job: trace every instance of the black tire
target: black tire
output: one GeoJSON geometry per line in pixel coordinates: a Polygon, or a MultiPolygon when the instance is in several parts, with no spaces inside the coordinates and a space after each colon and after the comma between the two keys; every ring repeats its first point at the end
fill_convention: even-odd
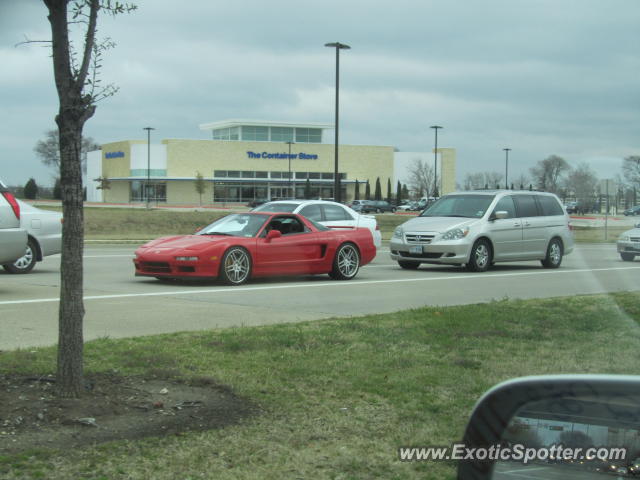
{"type": "Polygon", "coordinates": [[[360,265],[360,254],[356,246],[351,243],[345,243],[340,246],[336,252],[333,263],[333,267],[329,275],[332,279],[339,280],[351,280],[357,275],[360,265]]]}
{"type": "Polygon", "coordinates": [[[14,274],[25,274],[30,272],[34,267],[37,262],[38,251],[38,247],[36,242],[33,238],[29,237],[24,257],[17,259],[14,263],[2,265],[7,272],[14,274]]]}
{"type": "Polygon", "coordinates": [[[621,259],[624,261],[633,261],[635,257],[635,254],[626,252],[620,252],[621,259]]]}
{"type": "Polygon", "coordinates": [[[409,270],[415,270],[419,268],[420,264],[420,262],[407,261],[403,261],[399,260],[398,264],[401,268],[409,270]]]}
{"type": "Polygon", "coordinates": [[[230,247],[225,253],[220,264],[219,277],[220,281],[228,285],[240,285],[246,282],[251,277],[252,263],[251,257],[248,251],[241,247],[230,247]]]}
{"type": "Polygon", "coordinates": [[[546,257],[541,261],[543,268],[557,268],[561,265],[562,261],[563,253],[563,247],[562,242],[557,238],[553,238],[549,243],[547,250],[546,257]]]}
{"type": "Polygon", "coordinates": [[[492,249],[490,243],[485,239],[479,239],[474,244],[472,248],[469,261],[467,264],[467,269],[476,272],[484,272],[488,270],[492,262],[492,249]]]}

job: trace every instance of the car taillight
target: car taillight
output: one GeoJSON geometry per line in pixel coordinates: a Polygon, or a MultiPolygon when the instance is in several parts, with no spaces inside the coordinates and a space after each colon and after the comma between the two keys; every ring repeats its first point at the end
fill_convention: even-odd
{"type": "Polygon", "coordinates": [[[13,194],[9,192],[2,192],[2,194],[11,206],[13,211],[15,215],[18,220],[20,219],[20,207],[15,198],[13,194]]]}
{"type": "Polygon", "coordinates": [[[379,231],[380,229],[379,225],[377,224],[376,223],[376,228],[375,229],[379,231]]]}
{"type": "Polygon", "coordinates": [[[574,228],[571,222],[568,222],[568,226],[570,231],[573,231],[574,229],[574,228]]]}

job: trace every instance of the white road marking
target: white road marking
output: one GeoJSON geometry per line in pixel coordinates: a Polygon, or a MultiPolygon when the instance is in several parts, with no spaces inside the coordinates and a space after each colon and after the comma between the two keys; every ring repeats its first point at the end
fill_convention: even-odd
{"type": "MultiPolygon", "coordinates": [[[[360,281],[342,282],[330,281],[319,283],[287,284],[266,286],[244,287],[222,287],[207,289],[121,294],[85,296],[83,300],[97,300],[142,297],[173,296],[200,294],[231,293],[257,291],[277,290],[299,288],[345,287],[352,286],[397,283],[439,281],[454,280],[485,280],[498,277],[502,278],[539,275],[621,271],[626,270],[640,270],[640,266],[591,269],[567,269],[550,271],[546,270],[527,272],[492,274],[481,274],[453,275],[434,277],[360,281]]],[[[0,305],[8,305],[37,303],[58,302],[60,298],[43,298],[39,299],[32,299],[0,301],[0,305]]]]}

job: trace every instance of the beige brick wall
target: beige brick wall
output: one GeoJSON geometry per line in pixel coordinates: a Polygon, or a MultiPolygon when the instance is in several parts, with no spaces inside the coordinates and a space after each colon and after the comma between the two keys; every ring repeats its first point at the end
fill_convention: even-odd
{"type": "Polygon", "coordinates": [[[438,150],[441,155],[441,181],[442,191],[442,195],[456,191],[456,150],[452,148],[439,148],[438,150]]]}
{"type": "MultiPolygon", "coordinates": [[[[200,201],[200,196],[196,191],[194,181],[174,181],[170,182],[167,182],[167,203],[174,204],[194,204],[198,205],[200,201]]],[[[205,191],[202,195],[202,205],[212,204],[212,182],[205,182],[205,191]]]]}
{"type": "Polygon", "coordinates": [[[130,175],[131,153],[131,144],[136,143],[147,143],[140,141],[131,141],[127,141],[115,142],[102,145],[102,175],[108,177],[127,177],[130,175]],[[124,152],[124,157],[118,158],[106,158],[106,153],[119,152],[124,152]]]}

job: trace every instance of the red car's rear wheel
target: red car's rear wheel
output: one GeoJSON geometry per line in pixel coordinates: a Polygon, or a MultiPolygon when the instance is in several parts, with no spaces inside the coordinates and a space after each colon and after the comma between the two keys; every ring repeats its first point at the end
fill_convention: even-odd
{"type": "Polygon", "coordinates": [[[360,267],[360,255],[356,245],[349,243],[345,243],[339,247],[334,258],[333,267],[332,271],[329,274],[331,278],[338,280],[349,280],[355,277],[360,267]]]}

